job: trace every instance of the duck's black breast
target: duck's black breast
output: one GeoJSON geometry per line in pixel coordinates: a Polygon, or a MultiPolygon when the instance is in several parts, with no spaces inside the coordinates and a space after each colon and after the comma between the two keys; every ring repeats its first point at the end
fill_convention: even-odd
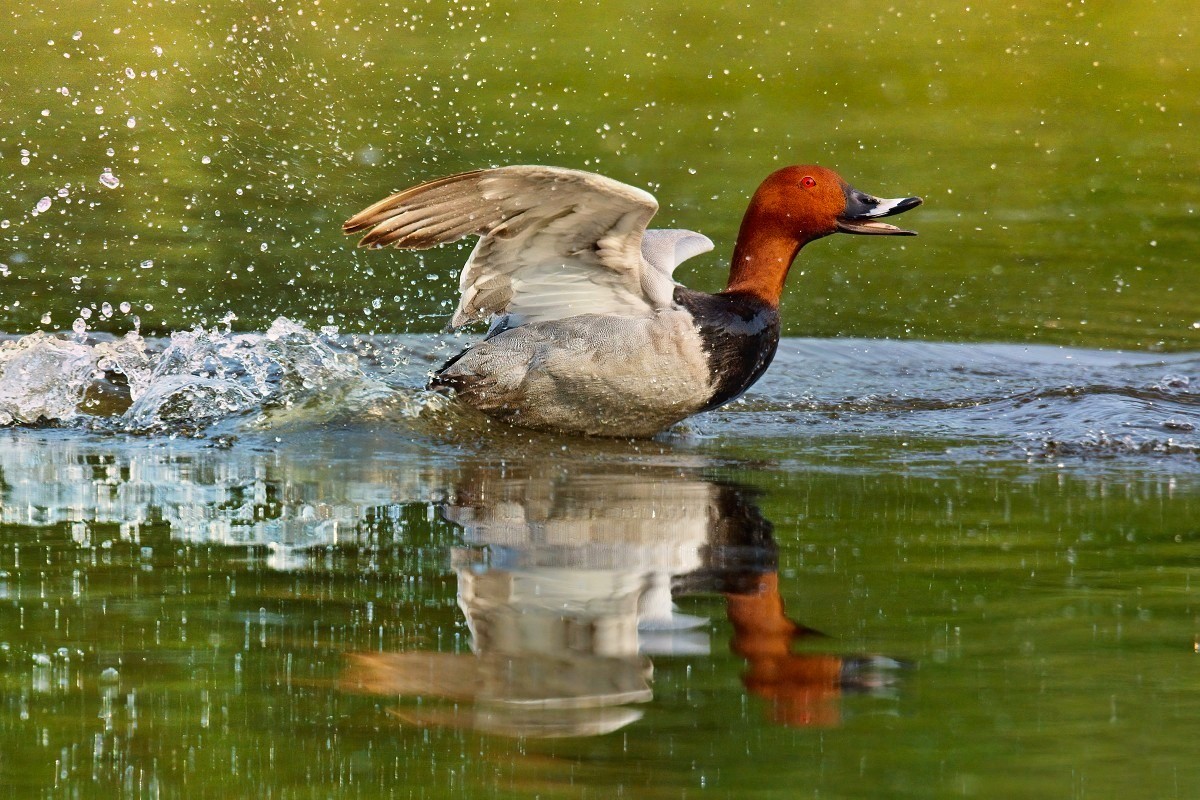
{"type": "Polygon", "coordinates": [[[674,301],[692,314],[696,327],[703,341],[715,389],[713,394],[703,410],[713,409],[739,396],[758,380],[766,370],[774,357],[779,342],[780,324],[778,310],[752,295],[737,293],[708,294],[678,286],[674,293],[674,301]]]}

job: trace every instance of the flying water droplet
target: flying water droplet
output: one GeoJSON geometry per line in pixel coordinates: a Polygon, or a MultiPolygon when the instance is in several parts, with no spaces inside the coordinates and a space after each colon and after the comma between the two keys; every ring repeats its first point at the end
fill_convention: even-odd
{"type": "Polygon", "coordinates": [[[151,258],[140,262],[140,268],[145,269],[149,269],[154,266],[154,262],[151,258]]]}
{"type": "Polygon", "coordinates": [[[35,206],[35,211],[38,213],[43,213],[49,210],[52,204],[52,199],[48,196],[44,196],[39,200],[35,206]]]}
{"type": "Polygon", "coordinates": [[[112,173],[109,169],[105,169],[99,177],[99,183],[109,189],[114,189],[121,185],[119,178],[112,173]]]}
{"type": "Polygon", "coordinates": [[[356,157],[359,162],[366,165],[375,165],[380,163],[384,157],[384,153],[381,151],[368,145],[357,152],[356,157]]]}

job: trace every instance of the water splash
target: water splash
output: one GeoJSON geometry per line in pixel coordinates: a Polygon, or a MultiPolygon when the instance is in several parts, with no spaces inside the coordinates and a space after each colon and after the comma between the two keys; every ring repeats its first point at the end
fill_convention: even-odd
{"type": "Polygon", "coordinates": [[[69,419],[77,415],[84,388],[92,382],[97,370],[97,360],[101,357],[99,348],[57,338],[44,332],[37,332],[17,340],[0,343],[0,425],[37,424],[48,421],[69,419]]]}
{"type": "Polygon", "coordinates": [[[90,339],[77,333],[71,339],[40,332],[0,343],[0,425],[59,426],[137,433],[198,435],[229,421],[260,430],[300,424],[318,424],[387,406],[391,415],[412,416],[446,405],[443,397],[406,387],[421,385],[420,376],[405,373],[411,359],[404,347],[364,348],[369,357],[354,350],[358,340],[340,342],[336,333],[315,333],[286,318],[278,318],[265,333],[237,333],[222,328],[176,332],[165,340],[146,340],[135,331],[113,339],[90,339]]]}
{"type": "MultiPolygon", "coordinates": [[[[726,438],[761,451],[800,437],[835,449],[904,440],[950,443],[962,457],[996,452],[1019,457],[1195,455],[1200,450],[1200,358],[1195,354],[1123,353],[1056,348],[875,341],[785,339],[772,369],[742,400],[689,421],[666,437],[674,440],[726,438]]],[[[218,327],[176,332],[166,339],[148,340],[133,332],[121,337],[56,336],[42,332],[0,342],[0,425],[75,427],[87,430],[155,435],[217,436],[271,432],[292,434],[324,424],[382,423],[411,429],[416,419],[425,433],[438,437],[452,428],[456,438],[485,439],[484,422],[472,416],[444,417],[450,399],[421,389],[429,372],[462,346],[457,339],[432,336],[350,336],[329,327],[314,331],[279,317],[264,333],[234,333],[230,318],[218,327]]]]}

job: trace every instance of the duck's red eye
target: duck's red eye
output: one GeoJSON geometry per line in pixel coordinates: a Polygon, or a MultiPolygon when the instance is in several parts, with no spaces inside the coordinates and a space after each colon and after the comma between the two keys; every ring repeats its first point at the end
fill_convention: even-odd
{"type": "Polygon", "coordinates": [[[809,176],[804,176],[801,181],[801,185],[806,188],[811,188],[816,185],[816,181],[813,177],[809,176]]]}

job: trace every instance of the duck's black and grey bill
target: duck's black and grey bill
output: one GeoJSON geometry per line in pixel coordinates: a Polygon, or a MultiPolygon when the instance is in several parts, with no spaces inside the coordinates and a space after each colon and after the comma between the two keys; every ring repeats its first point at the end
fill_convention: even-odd
{"type": "Polygon", "coordinates": [[[844,233],[874,235],[916,235],[915,231],[903,229],[877,220],[881,218],[899,214],[921,205],[923,201],[920,197],[911,197],[896,199],[885,199],[876,197],[846,186],[844,190],[846,198],[846,208],[837,220],[837,230],[844,233]]]}

